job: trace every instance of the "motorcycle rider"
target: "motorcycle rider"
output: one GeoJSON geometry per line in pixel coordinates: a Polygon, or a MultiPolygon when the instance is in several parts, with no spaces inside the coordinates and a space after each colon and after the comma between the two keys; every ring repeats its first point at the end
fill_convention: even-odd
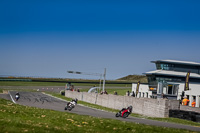
{"type": "Polygon", "coordinates": [[[132,106],[130,106],[127,108],[130,112],[131,114],[132,111],[132,106]]]}
{"type": "Polygon", "coordinates": [[[76,98],[74,99],[72,99],[71,102],[70,101],[67,105],[70,103],[74,103],[74,101],[76,105],[78,101],[78,99],[76,98]]]}
{"type": "Polygon", "coordinates": [[[65,110],[67,110],[67,108],[71,103],[72,108],[74,108],[78,101],[78,99],[76,98],[74,99],[72,99],[71,102],[68,102],[66,108],[65,106],[65,110]]]}
{"type": "Polygon", "coordinates": [[[122,111],[122,115],[123,117],[124,113],[128,112],[131,113],[132,111],[132,106],[128,106],[127,108],[124,108],[120,111],[122,111]]]}
{"type": "Polygon", "coordinates": [[[75,102],[77,105],[78,99],[76,98],[74,99],[72,99],[71,102],[75,102]]]}
{"type": "Polygon", "coordinates": [[[123,109],[119,111],[115,116],[117,117],[121,117],[125,118],[129,116],[131,114],[132,110],[132,106],[128,106],[127,108],[121,108],[123,109]]]}

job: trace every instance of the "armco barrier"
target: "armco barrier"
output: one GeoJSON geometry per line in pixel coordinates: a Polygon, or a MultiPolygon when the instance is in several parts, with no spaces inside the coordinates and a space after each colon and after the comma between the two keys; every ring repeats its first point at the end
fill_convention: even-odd
{"type": "Polygon", "coordinates": [[[80,92],[70,91],[65,91],[65,96],[68,97],[72,98],[76,98],[79,100],[94,104],[100,105],[106,107],[120,110],[125,107],[132,105],[133,107],[133,113],[135,113],[145,115],[151,117],[169,117],[169,110],[171,109],[175,109],[173,110],[179,109],[179,101],[174,100],[162,99],[139,98],[137,98],[129,96],[122,96],[109,94],[109,95],[104,94],[102,95],[95,93],[80,92]]]}
{"type": "Polygon", "coordinates": [[[169,116],[171,117],[183,119],[190,120],[196,122],[200,122],[200,113],[195,112],[191,111],[177,110],[169,110],[169,116]]]}

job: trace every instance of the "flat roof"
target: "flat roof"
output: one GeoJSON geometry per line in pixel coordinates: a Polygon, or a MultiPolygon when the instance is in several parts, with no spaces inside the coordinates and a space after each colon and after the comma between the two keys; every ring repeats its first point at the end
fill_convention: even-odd
{"type": "Polygon", "coordinates": [[[155,61],[150,61],[153,63],[157,63],[161,62],[166,63],[181,64],[190,65],[200,66],[200,63],[187,61],[171,60],[159,60],[155,61]]]}
{"type": "MultiPolygon", "coordinates": [[[[150,75],[158,75],[173,76],[182,77],[186,77],[187,72],[178,72],[174,71],[162,70],[157,70],[153,71],[150,71],[143,74],[150,75]]],[[[200,74],[192,73],[190,73],[190,77],[193,78],[200,78],[200,74]]]]}

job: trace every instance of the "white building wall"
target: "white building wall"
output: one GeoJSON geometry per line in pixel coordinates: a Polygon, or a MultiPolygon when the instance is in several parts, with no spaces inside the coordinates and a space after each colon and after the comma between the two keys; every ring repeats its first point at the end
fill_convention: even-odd
{"type": "Polygon", "coordinates": [[[194,101],[193,100],[194,95],[196,97],[195,101],[196,99],[195,103],[196,101],[196,107],[200,107],[199,103],[200,105],[200,97],[199,99],[200,91],[200,84],[189,83],[189,89],[188,91],[184,91],[185,83],[179,83],[181,82],[177,83],[179,82],[174,82],[174,84],[179,84],[178,94],[177,96],[177,100],[181,99],[182,91],[186,92],[185,93],[185,96],[188,96],[190,101],[189,104],[190,107],[192,105],[190,104],[194,101]]]}
{"type": "MultiPolygon", "coordinates": [[[[189,83],[189,90],[187,91],[185,91],[185,94],[188,95],[195,95],[200,94],[200,84],[197,84],[189,83]]],[[[185,83],[176,83],[179,84],[179,91],[177,92],[182,93],[182,91],[184,91],[185,83]]]]}
{"type": "MultiPolygon", "coordinates": [[[[137,96],[138,97],[147,97],[147,95],[149,99],[151,95],[152,97],[152,91],[149,91],[149,87],[148,84],[140,84],[139,88],[139,92],[137,96]],[[144,92],[144,96],[143,94],[144,92]]],[[[137,83],[132,83],[132,91],[136,92],[134,93],[136,94],[137,83]]]]}
{"type": "MultiPolygon", "coordinates": [[[[199,103],[200,87],[200,84],[197,84],[189,83],[189,90],[187,91],[185,91],[185,95],[189,96],[189,100],[190,100],[189,105],[190,107],[193,100],[194,95],[196,97],[195,101],[196,99],[196,107],[199,107],[200,106],[199,103]]],[[[184,91],[184,85],[182,85],[183,89],[184,91]]]]}
{"type": "MultiPolygon", "coordinates": [[[[193,100],[193,96],[197,97],[196,98],[196,107],[200,107],[200,84],[189,83],[189,86],[190,90],[186,91],[185,92],[185,96],[189,96],[189,99],[190,101],[189,105],[190,107],[193,100]]],[[[139,99],[139,97],[143,97],[143,93],[144,93],[144,97],[147,97],[147,95],[149,99],[151,95],[152,97],[152,91],[149,91],[149,86],[146,84],[140,84],[139,88],[139,92],[137,96],[139,99]]],[[[178,94],[177,96],[177,100],[181,99],[182,91],[184,91],[185,83],[171,82],[169,83],[179,84],[178,94]]],[[[136,94],[137,83],[132,83],[132,92],[133,90],[136,94]]]]}

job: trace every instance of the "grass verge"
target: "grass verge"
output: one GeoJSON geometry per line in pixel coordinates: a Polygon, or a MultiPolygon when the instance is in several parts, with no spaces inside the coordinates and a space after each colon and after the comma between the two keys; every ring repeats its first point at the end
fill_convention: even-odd
{"type": "MultiPolygon", "coordinates": [[[[182,124],[187,125],[195,126],[200,127],[200,123],[195,122],[187,120],[175,118],[159,118],[149,117],[138,114],[132,113],[131,116],[135,117],[148,119],[160,121],[174,123],[182,124]]],[[[109,108],[94,104],[89,103],[82,101],[78,101],[78,104],[81,104],[85,106],[98,109],[111,112],[117,113],[119,110],[109,108]]],[[[65,100],[70,101],[73,99],[71,98],[69,98],[59,94],[50,92],[44,92],[47,93],[51,95],[65,100]]]]}
{"type": "Polygon", "coordinates": [[[158,132],[167,133],[171,132],[178,133],[189,133],[193,131],[191,131],[180,129],[176,129],[160,127],[146,125],[134,123],[124,122],[117,120],[97,118],[89,116],[84,116],[71,113],[55,111],[52,110],[42,109],[14,104],[10,101],[5,100],[0,98],[0,126],[1,132],[13,133],[20,132],[61,132],[65,132],[72,133],[76,132],[91,133],[111,133],[115,132],[124,133],[130,132],[141,133],[147,133],[145,132],[152,133],[158,132]]]}

